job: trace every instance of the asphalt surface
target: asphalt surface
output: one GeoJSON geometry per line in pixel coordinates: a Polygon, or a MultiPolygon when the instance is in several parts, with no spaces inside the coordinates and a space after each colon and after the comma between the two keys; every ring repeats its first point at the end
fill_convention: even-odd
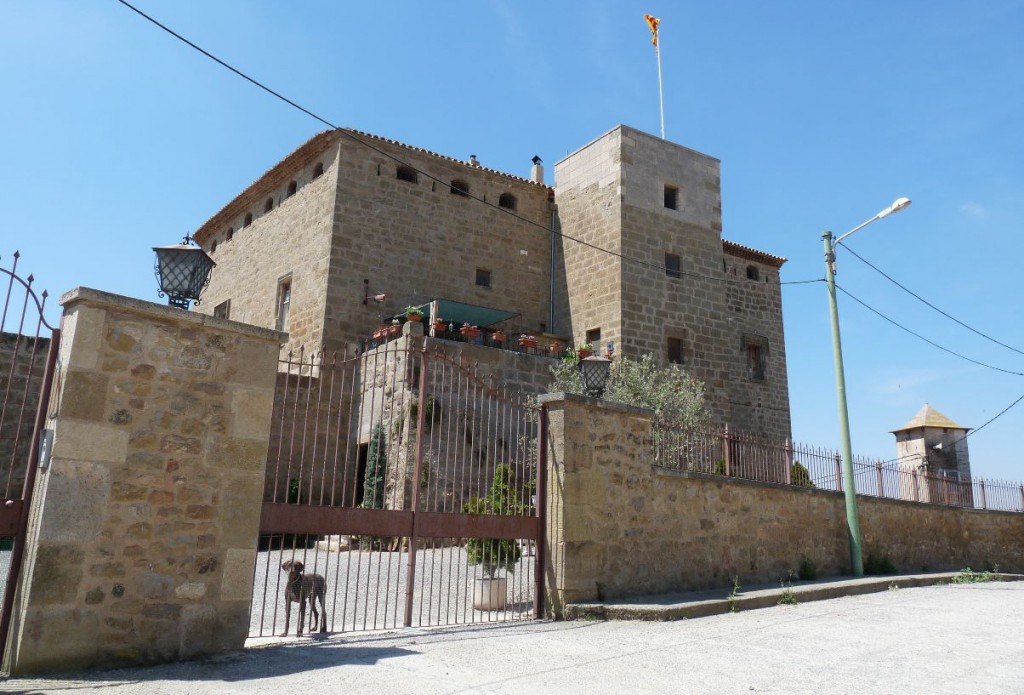
{"type": "Polygon", "coordinates": [[[1024,693],[1024,581],[912,588],[672,622],[614,621],[542,622],[349,634],[318,640],[305,638],[206,661],[71,676],[60,679],[0,681],[0,691],[38,693],[278,693],[282,692],[423,693],[1024,693]]]}

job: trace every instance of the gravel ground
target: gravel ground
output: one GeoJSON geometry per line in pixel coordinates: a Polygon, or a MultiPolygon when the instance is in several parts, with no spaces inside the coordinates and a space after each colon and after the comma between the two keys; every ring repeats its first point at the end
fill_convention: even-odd
{"type": "MultiPolygon", "coordinates": [[[[286,577],[279,565],[294,556],[305,563],[307,573],[319,573],[327,579],[327,625],[329,633],[396,628],[403,625],[407,587],[408,552],[326,551],[321,548],[258,552],[250,626],[250,637],[265,637],[282,633],[284,628],[284,607],[281,598],[286,577]]],[[[505,611],[482,611],[473,609],[473,578],[480,575],[479,567],[470,567],[463,547],[418,549],[413,599],[413,626],[435,626],[532,619],[533,596],[534,554],[525,552],[508,579],[505,611]]],[[[293,606],[291,633],[296,629],[297,607],[293,606]]]]}

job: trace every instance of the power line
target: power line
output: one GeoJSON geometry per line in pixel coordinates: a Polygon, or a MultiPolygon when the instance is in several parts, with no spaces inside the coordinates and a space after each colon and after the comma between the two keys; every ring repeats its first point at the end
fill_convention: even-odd
{"type": "Polygon", "coordinates": [[[942,315],[979,336],[1019,354],[1024,355],[1023,351],[996,339],[970,326],[931,303],[896,280],[855,252],[847,245],[844,244],[844,248],[855,257],[881,275],[895,285],[918,300],[942,315]]]}
{"type": "MultiPolygon", "coordinates": [[[[335,124],[288,98],[219,58],[132,5],[125,0],[116,0],[121,4],[185,44],[264,91],[354,141],[402,165],[410,168],[427,178],[444,186],[450,186],[447,182],[358,137],[350,131],[335,124]]],[[[524,217],[511,210],[499,206],[471,193],[463,192],[462,195],[525,223],[573,242],[606,254],[662,272],[669,272],[665,266],[610,250],[578,238],[550,229],[546,226],[524,217]]],[[[683,276],[713,281],[733,283],[745,283],[749,281],[725,277],[708,276],[677,269],[671,269],[672,276],[683,276]]],[[[783,285],[797,285],[824,282],[823,278],[807,280],[765,283],[783,285]]]]}
{"type": "Polygon", "coordinates": [[[1007,374],[1017,376],[1024,376],[1024,373],[1010,370],[994,366],[971,358],[943,346],[906,327],[867,304],[838,285],[835,287],[862,306],[886,321],[906,332],[935,347],[956,357],[980,366],[1007,374]]]}

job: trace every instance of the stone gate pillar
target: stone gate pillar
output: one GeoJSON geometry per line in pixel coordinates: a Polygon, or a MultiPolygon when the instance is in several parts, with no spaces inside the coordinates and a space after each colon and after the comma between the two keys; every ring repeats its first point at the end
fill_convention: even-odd
{"type": "Polygon", "coordinates": [[[56,388],[47,425],[54,430],[52,460],[38,475],[23,572],[10,635],[7,666],[14,675],[177,660],[242,648],[246,636],[279,346],[286,334],[79,287],[63,296],[64,318],[56,388]]]}

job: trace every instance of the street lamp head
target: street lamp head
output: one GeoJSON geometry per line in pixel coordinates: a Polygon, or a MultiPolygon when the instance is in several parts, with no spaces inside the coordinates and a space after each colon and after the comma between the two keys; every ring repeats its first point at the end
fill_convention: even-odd
{"type": "Polygon", "coordinates": [[[878,219],[881,219],[904,209],[910,205],[912,201],[908,198],[902,197],[896,200],[893,204],[878,214],[878,219]]]}
{"type": "Polygon", "coordinates": [[[188,310],[190,302],[198,303],[201,293],[209,283],[212,270],[216,264],[199,246],[193,244],[193,239],[187,235],[181,244],[153,248],[157,257],[155,271],[159,287],[158,296],[167,296],[169,305],[188,310]]]}

